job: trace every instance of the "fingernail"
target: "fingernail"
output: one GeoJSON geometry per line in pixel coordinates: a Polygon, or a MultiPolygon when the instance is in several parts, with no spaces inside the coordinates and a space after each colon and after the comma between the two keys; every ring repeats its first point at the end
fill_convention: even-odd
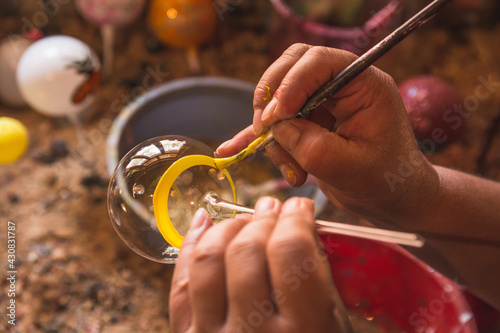
{"type": "Polygon", "coordinates": [[[298,211],[306,212],[314,214],[314,201],[308,198],[302,197],[294,197],[287,199],[287,200],[284,204],[282,210],[282,212],[291,213],[298,211]]]}
{"type": "Polygon", "coordinates": [[[255,209],[261,211],[267,210],[271,210],[275,208],[276,204],[276,199],[269,197],[263,197],[259,199],[256,204],[255,209]]]}
{"type": "Polygon", "coordinates": [[[203,208],[199,208],[194,215],[190,225],[189,232],[192,236],[197,237],[207,229],[210,225],[210,218],[207,211],[203,208]]]}
{"type": "Polygon", "coordinates": [[[311,200],[313,199],[303,197],[302,199],[301,197],[301,204],[304,205],[304,208],[309,211],[313,211],[314,209],[314,200],[311,200]]]}
{"type": "Polygon", "coordinates": [[[262,122],[258,121],[260,122],[254,123],[253,128],[254,133],[256,137],[258,137],[262,134],[264,133],[264,128],[262,122]]]}
{"type": "Polygon", "coordinates": [[[294,125],[289,121],[285,120],[279,122],[272,126],[272,132],[273,136],[279,143],[283,148],[289,152],[293,150],[297,143],[300,136],[300,131],[298,127],[294,125]]]}
{"type": "Polygon", "coordinates": [[[223,149],[229,145],[229,143],[233,140],[228,140],[219,145],[215,152],[216,155],[218,156],[219,153],[217,152],[221,149],[223,149]]]}
{"type": "Polygon", "coordinates": [[[277,215],[279,211],[280,203],[278,199],[270,197],[261,197],[257,202],[255,206],[255,210],[254,217],[260,218],[261,217],[268,217],[277,215]]]}
{"type": "Polygon", "coordinates": [[[296,182],[296,177],[295,172],[293,168],[293,164],[291,163],[287,163],[289,164],[282,164],[279,168],[283,176],[288,183],[292,186],[294,186],[296,182]]]}
{"type": "Polygon", "coordinates": [[[277,101],[274,97],[265,108],[264,110],[261,118],[263,122],[264,122],[270,119],[275,111],[277,107],[277,101]]]}

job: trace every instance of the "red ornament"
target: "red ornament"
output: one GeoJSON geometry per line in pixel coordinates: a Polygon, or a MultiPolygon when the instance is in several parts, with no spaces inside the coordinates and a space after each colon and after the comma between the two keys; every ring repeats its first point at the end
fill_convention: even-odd
{"type": "Polygon", "coordinates": [[[466,118],[468,114],[464,108],[462,98],[453,86],[449,83],[440,78],[434,76],[426,75],[412,78],[405,81],[399,85],[399,91],[402,97],[416,137],[419,141],[432,140],[438,146],[444,145],[457,139],[463,131],[466,118]]]}

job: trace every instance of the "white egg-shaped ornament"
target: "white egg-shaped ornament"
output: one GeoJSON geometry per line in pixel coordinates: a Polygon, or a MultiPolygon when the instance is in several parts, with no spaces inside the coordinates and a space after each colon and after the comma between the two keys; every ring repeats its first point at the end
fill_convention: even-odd
{"type": "Polygon", "coordinates": [[[30,40],[16,35],[5,37],[0,43],[0,100],[6,105],[18,108],[26,105],[24,98],[22,96],[17,84],[16,77],[17,68],[21,57],[25,51],[32,43],[30,40]]]}
{"type": "Polygon", "coordinates": [[[95,93],[99,85],[100,77],[100,63],[95,53],[88,45],[73,37],[59,35],[44,38],[32,44],[23,54],[18,64],[17,77],[18,86],[24,99],[33,109],[43,114],[56,117],[63,116],[72,118],[85,109],[93,102],[95,93]]]}

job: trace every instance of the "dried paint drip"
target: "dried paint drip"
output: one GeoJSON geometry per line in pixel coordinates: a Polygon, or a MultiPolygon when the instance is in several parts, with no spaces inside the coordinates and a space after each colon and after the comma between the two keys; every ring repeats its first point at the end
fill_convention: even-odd
{"type": "Polygon", "coordinates": [[[262,99],[265,101],[270,101],[272,98],[270,91],[270,87],[266,85],[267,91],[266,96],[262,99]]]}

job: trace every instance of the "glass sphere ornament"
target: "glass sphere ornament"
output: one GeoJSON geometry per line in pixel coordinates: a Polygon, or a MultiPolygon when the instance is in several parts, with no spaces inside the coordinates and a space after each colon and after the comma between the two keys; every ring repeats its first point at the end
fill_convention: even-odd
{"type": "Polygon", "coordinates": [[[23,99],[37,112],[50,116],[56,117],[65,116],[73,118],[92,104],[100,81],[100,63],[96,55],[90,47],[78,39],[68,36],[57,35],[43,38],[30,45],[22,55],[19,61],[16,74],[17,83],[23,99]]]}
{"type": "Polygon", "coordinates": [[[189,228],[190,223],[196,211],[201,207],[206,208],[215,220],[228,216],[219,216],[219,211],[210,206],[205,199],[206,195],[215,193],[224,200],[235,202],[236,196],[233,181],[227,170],[218,170],[206,164],[185,168],[168,184],[162,184],[160,196],[155,192],[166,170],[175,162],[185,156],[192,155],[204,156],[209,160],[213,160],[213,149],[198,140],[176,135],[168,135],[150,139],[136,146],[123,157],[117,166],[111,178],[108,190],[108,211],[114,228],[123,241],[136,253],[150,260],[165,263],[175,263],[183,237],[189,228]],[[159,207],[165,211],[169,220],[168,228],[161,231],[155,218],[155,210],[159,207]],[[174,240],[168,243],[166,239],[174,240]],[[181,242],[175,241],[180,238],[181,242]]]}

